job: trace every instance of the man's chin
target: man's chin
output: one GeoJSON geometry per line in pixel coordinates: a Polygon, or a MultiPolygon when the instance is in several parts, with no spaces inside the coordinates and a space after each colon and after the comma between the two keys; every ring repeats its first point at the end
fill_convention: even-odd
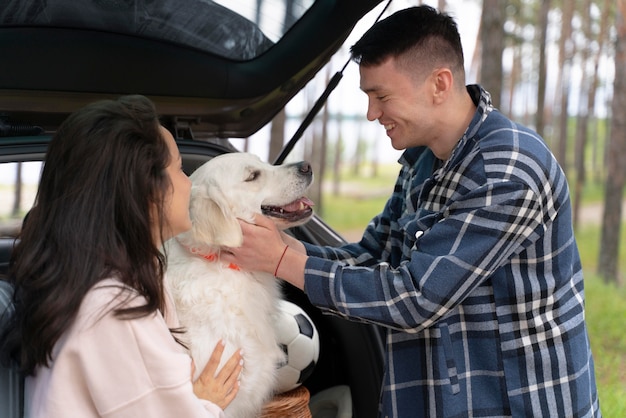
{"type": "Polygon", "coordinates": [[[403,150],[407,148],[406,144],[398,140],[390,137],[391,142],[391,146],[396,150],[403,150]]]}

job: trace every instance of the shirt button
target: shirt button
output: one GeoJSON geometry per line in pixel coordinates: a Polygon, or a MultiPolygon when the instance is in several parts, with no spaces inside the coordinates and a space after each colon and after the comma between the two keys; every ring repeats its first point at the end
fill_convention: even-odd
{"type": "Polygon", "coordinates": [[[419,239],[424,233],[423,231],[419,230],[415,233],[415,239],[419,239]]]}

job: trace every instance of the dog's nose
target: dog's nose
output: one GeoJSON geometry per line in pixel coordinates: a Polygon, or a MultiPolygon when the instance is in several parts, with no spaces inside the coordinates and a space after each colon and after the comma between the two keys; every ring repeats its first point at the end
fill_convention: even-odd
{"type": "Polygon", "coordinates": [[[298,164],[298,169],[300,173],[304,174],[308,174],[312,173],[312,168],[310,163],[306,161],[303,161],[298,164]]]}

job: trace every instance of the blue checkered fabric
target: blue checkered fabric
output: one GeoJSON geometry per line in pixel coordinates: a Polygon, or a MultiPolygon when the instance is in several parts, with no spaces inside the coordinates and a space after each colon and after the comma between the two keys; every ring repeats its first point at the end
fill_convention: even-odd
{"type": "Polygon", "coordinates": [[[509,120],[492,106],[488,93],[476,85],[467,87],[477,107],[473,120],[447,162],[439,162],[427,148],[408,148],[399,160],[402,166],[395,188],[382,213],[370,222],[360,242],[338,248],[306,246],[309,256],[305,272],[305,290],[313,304],[331,313],[355,320],[378,324],[386,328],[386,367],[379,413],[385,417],[600,417],[593,362],[584,317],[583,275],[573,231],[568,186],[564,173],[538,134],[509,120]]]}

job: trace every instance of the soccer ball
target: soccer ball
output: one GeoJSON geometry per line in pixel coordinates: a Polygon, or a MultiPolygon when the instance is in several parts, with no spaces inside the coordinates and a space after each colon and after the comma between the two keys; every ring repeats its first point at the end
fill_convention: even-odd
{"type": "Polygon", "coordinates": [[[281,299],[279,306],[278,313],[275,324],[277,342],[285,354],[285,362],[278,365],[276,393],[283,393],[296,388],[302,384],[312,373],[319,356],[319,335],[310,317],[298,305],[281,299]]]}

